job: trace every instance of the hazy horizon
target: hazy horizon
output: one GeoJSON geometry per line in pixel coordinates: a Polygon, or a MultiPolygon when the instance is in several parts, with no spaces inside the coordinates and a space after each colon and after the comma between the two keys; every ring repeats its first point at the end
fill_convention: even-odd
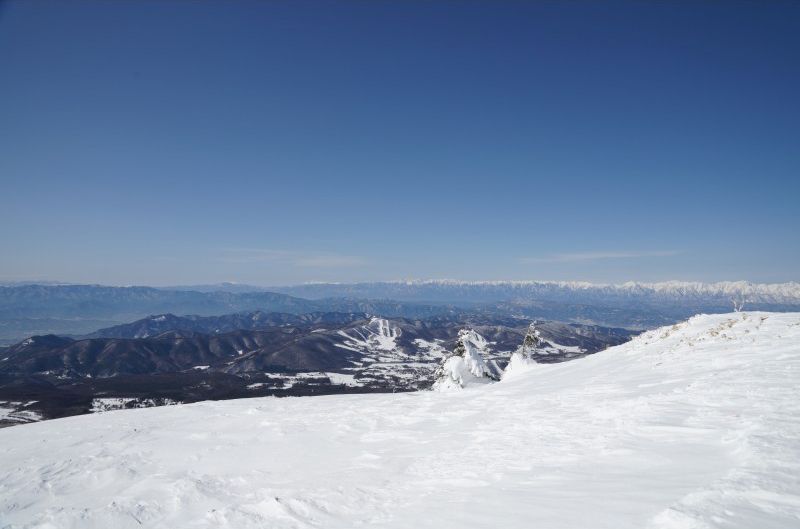
{"type": "Polygon", "coordinates": [[[309,281],[280,284],[260,284],[244,282],[228,281],[197,283],[174,283],[164,284],[83,282],[35,279],[10,281],[0,280],[0,286],[44,285],[63,286],[96,286],[123,287],[179,288],[224,286],[251,287],[262,289],[293,287],[306,285],[325,284],[354,285],[364,283],[423,283],[427,282],[487,284],[494,283],[567,283],[618,286],[628,283],[643,284],[695,283],[708,284],[747,283],[758,285],[774,285],[797,284],[799,281],[760,282],[743,279],[733,280],[703,281],[672,279],[660,281],[634,281],[606,282],[579,280],[518,279],[486,279],[464,280],[449,278],[397,278],[391,279],[368,281],[309,281]]]}

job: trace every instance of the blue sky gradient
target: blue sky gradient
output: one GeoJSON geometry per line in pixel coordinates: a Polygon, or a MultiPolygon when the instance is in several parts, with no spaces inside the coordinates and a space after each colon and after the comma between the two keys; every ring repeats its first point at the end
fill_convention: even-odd
{"type": "Polygon", "coordinates": [[[641,280],[800,281],[800,2],[193,2],[117,1],[107,2],[3,2],[0,7],[0,281],[44,279],[115,284],[184,284],[235,281],[267,285],[319,280],[347,281],[403,278],[641,280]]]}

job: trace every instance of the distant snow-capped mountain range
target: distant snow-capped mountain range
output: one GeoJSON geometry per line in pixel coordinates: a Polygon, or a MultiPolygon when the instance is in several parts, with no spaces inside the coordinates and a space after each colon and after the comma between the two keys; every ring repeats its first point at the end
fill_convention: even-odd
{"type": "MultiPolygon", "coordinates": [[[[721,299],[728,301],[735,297],[747,302],[764,303],[800,304],[800,282],[794,281],[779,283],[759,283],[748,281],[728,281],[712,282],[682,281],[603,283],[579,281],[499,280],[411,279],[401,280],[358,282],[310,282],[299,284],[275,286],[260,286],[229,282],[223,283],[156,287],[152,290],[209,293],[216,292],[239,293],[271,292],[288,294],[311,299],[330,297],[344,297],[378,299],[442,301],[506,301],[522,297],[554,295],[570,296],[597,295],[608,296],[673,298],[677,300],[705,298],[710,300],[721,299]]],[[[85,287],[113,289],[149,288],[145,287],[114,287],[43,281],[39,282],[0,282],[0,287],[85,287]]]]}
{"type": "Polygon", "coordinates": [[[399,281],[348,283],[314,283],[284,287],[272,287],[268,290],[309,298],[340,297],[386,298],[407,301],[445,301],[449,302],[466,301],[476,302],[522,300],[548,300],[578,303],[603,301],[610,303],[638,298],[642,301],[706,302],[711,304],[728,303],[733,299],[747,303],[770,304],[800,304],[800,282],[792,282],[767,284],[744,281],[730,281],[710,283],[698,282],[672,281],[650,283],[638,282],[628,282],[620,284],[606,284],[575,281],[471,281],[449,280],[409,280],[399,281]]]}

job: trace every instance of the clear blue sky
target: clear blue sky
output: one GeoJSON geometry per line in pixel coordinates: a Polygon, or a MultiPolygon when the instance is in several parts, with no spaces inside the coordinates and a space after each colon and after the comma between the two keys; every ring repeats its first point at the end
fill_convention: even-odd
{"type": "Polygon", "coordinates": [[[26,1],[0,3],[0,281],[35,279],[154,285],[236,281],[268,285],[317,280],[349,281],[399,278],[645,280],[800,280],[800,2],[455,2],[229,2],[106,1],[102,2],[26,1]]]}

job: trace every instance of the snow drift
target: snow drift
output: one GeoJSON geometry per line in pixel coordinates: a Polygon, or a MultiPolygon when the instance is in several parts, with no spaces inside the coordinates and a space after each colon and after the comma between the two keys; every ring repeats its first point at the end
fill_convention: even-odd
{"type": "Polygon", "coordinates": [[[0,527],[79,528],[351,528],[357,526],[402,528],[527,527],[566,528],[787,528],[800,526],[800,314],[737,313],[695,317],[687,322],[645,333],[628,343],[585,358],[561,364],[538,364],[498,383],[452,392],[239,400],[113,412],[0,429],[0,527]]]}

